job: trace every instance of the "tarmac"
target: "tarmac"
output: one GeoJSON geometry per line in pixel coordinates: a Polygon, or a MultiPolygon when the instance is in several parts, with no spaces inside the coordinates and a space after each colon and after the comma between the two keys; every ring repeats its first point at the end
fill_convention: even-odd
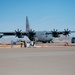
{"type": "Polygon", "coordinates": [[[36,47],[32,48],[0,48],[0,75],[75,75],[75,47],[65,46],[61,47],[48,47],[34,48],[36,47]]]}

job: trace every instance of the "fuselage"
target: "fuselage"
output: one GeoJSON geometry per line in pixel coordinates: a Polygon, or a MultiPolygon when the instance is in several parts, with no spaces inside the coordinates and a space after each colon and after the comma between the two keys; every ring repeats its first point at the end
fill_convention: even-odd
{"type": "Polygon", "coordinates": [[[43,42],[44,43],[49,42],[53,40],[53,38],[52,34],[46,34],[46,31],[36,31],[35,39],[37,43],[39,40],[39,42],[43,42]]]}

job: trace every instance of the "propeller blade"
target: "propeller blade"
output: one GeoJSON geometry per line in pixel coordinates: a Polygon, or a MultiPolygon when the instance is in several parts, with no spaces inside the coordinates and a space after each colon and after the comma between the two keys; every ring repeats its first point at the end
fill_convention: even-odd
{"type": "Polygon", "coordinates": [[[16,29],[15,32],[17,32],[16,29]]]}
{"type": "Polygon", "coordinates": [[[19,31],[19,29],[16,30],[19,31]]]}
{"type": "Polygon", "coordinates": [[[67,30],[68,32],[68,27],[67,30]]]}
{"type": "Polygon", "coordinates": [[[59,29],[56,29],[56,33],[58,30],[59,29]]]}

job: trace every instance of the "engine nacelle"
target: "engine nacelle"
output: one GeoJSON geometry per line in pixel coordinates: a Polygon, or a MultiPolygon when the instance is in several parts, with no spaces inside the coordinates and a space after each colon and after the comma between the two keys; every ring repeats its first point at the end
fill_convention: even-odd
{"type": "Polygon", "coordinates": [[[21,34],[15,36],[19,38],[23,38],[25,37],[21,34]]]}
{"type": "Polygon", "coordinates": [[[24,36],[16,36],[19,38],[24,38],[24,36]]]}

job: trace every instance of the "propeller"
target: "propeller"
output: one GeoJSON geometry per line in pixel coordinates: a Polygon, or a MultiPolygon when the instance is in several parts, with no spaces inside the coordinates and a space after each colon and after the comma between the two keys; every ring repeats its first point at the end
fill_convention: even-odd
{"type": "Polygon", "coordinates": [[[35,40],[34,39],[35,34],[36,34],[34,30],[30,30],[28,33],[28,36],[31,41],[35,40]]]}
{"type": "Polygon", "coordinates": [[[52,34],[54,37],[58,37],[58,29],[55,29],[51,30],[52,34]]]}
{"type": "Polygon", "coordinates": [[[64,29],[64,31],[63,36],[64,34],[67,38],[68,35],[69,38],[70,30],[68,28],[66,29],[64,29]]]}
{"type": "Polygon", "coordinates": [[[22,30],[17,29],[16,31],[15,29],[15,34],[18,38],[22,38],[22,33],[21,32],[22,30]]]}

